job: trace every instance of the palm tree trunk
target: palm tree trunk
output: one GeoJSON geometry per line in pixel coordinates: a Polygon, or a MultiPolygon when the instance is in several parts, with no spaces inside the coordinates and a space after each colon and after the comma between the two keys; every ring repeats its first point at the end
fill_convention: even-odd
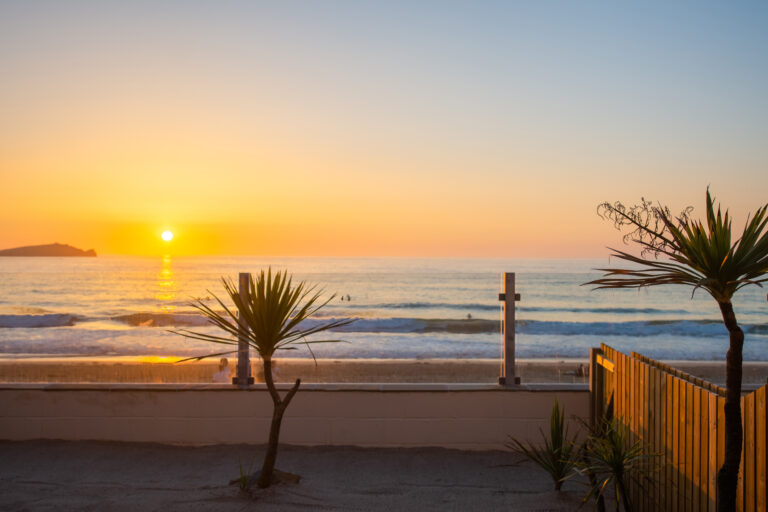
{"type": "Polygon", "coordinates": [[[271,358],[263,358],[263,364],[265,380],[271,397],[273,401],[273,413],[268,442],[267,450],[257,484],[261,488],[265,488],[269,487],[272,481],[277,455],[282,418],[287,407],[300,386],[301,380],[297,379],[294,385],[282,400],[279,396],[272,377],[272,365],[271,358]]]}
{"type": "Polygon", "coordinates": [[[744,338],[744,333],[738,325],[736,319],[731,302],[719,302],[724,323],[729,332],[730,344],[726,357],[726,387],[725,418],[725,460],[718,473],[717,479],[718,503],[718,512],[729,512],[735,510],[736,494],[738,476],[742,447],[743,433],[742,429],[741,412],[742,354],[744,338]]]}

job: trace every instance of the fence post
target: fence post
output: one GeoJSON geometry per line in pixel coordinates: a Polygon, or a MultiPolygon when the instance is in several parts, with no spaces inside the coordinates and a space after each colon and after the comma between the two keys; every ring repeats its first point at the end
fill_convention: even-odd
{"type": "Polygon", "coordinates": [[[520,377],[516,376],[515,365],[515,302],[520,300],[520,294],[515,293],[515,273],[504,272],[502,275],[502,284],[503,292],[499,294],[499,301],[503,301],[502,315],[503,358],[501,368],[501,374],[499,378],[499,384],[508,386],[513,385],[520,384],[520,377]]]}
{"type": "Polygon", "coordinates": [[[590,425],[594,427],[597,423],[598,411],[598,404],[600,404],[600,412],[602,412],[602,393],[598,393],[602,390],[603,386],[602,382],[598,382],[597,354],[601,352],[599,348],[590,347],[589,366],[590,413],[590,425]]]}
{"type": "MultiPolygon", "coordinates": [[[[237,385],[241,388],[246,388],[255,381],[251,375],[249,352],[249,345],[246,338],[242,333],[242,328],[238,341],[238,355],[237,372],[236,376],[232,378],[232,383],[237,385]]],[[[239,294],[242,301],[246,301],[251,277],[251,273],[240,273],[239,274],[239,294]]]]}

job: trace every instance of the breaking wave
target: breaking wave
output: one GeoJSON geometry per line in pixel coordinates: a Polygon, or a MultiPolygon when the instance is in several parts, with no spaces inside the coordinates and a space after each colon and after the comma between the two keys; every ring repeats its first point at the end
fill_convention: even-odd
{"type": "MultiPolygon", "coordinates": [[[[727,335],[727,331],[721,322],[716,320],[702,320],[675,319],[665,320],[610,322],[580,322],[533,320],[517,320],[516,332],[523,335],[592,336],[625,336],[630,337],[675,336],[712,338],[727,335]]],[[[140,328],[211,327],[205,316],[193,313],[153,313],[145,312],[113,316],[106,318],[88,318],[75,315],[58,313],[19,315],[0,315],[0,328],[42,328],[72,326],[77,323],[108,320],[131,327],[140,328]]],[[[334,330],[338,332],[418,334],[435,333],[464,334],[468,335],[500,333],[500,322],[496,320],[468,318],[464,319],[435,319],[403,317],[389,318],[357,318],[350,324],[334,330]]],[[[768,336],[768,324],[746,324],[741,326],[747,335],[768,336]]],[[[327,322],[330,318],[305,320],[304,326],[309,327],[327,322]]]]}
{"type": "MultiPolygon", "coordinates": [[[[582,313],[628,315],[638,314],[655,315],[661,314],[668,315],[691,315],[690,311],[683,309],[674,309],[623,307],[587,307],[527,306],[522,302],[517,308],[522,312],[553,313],[582,313]]],[[[464,311],[499,311],[499,303],[460,303],[438,302],[404,302],[397,303],[359,304],[349,303],[343,304],[344,309],[359,310],[405,309],[422,310],[433,310],[446,309],[464,311]]],[[[333,305],[339,307],[338,303],[333,305]]]]}
{"type": "Polygon", "coordinates": [[[29,315],[0,315],[0,328],[41,328],[52,327],[71,326],[81,319],[75,315],[67,314],[31,314],[29,315]]]}
{"type": "Polygon", "coordinates": [[[200,315],[189,313],[191,314],[176,313],[172,314],[166,313],[135,313],[111,317],[111,320],[136,327],[165,327],[188,326],[204,326],[209,324],[206,318],[200,315]]]}
{"type": "MultiPolygon", "coordinates": [[[[517,334],[573,336],[589,335],[596,336],[627,336],[636,337],[663,336],[721,337],[728,333],[721,322],[713,320],[666,320],[611,322],[574,322],[519,320],[515,324],[517,334]]],[[[500,332],[500,322],[495,320],[475,319],[439,319],[385,318],[375,319],[361,318],[346,326],[336,329],[339,332],[399,333],[433,333],[438,332],[475,334],[500,332]]],[[[743,325],[745,333],[763,335],[768,334],[768,324],[743,325]]],[[[321,320],[311,320],[311,324],[319,323],[321,320]]]]}

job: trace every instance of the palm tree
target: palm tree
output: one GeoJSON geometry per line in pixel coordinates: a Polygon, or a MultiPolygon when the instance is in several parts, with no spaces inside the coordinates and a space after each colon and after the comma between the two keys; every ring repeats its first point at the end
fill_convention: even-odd
{"type": "MultiPolygon", "coordinates": [[[[199,299],[191,304],[206,317],[210,323],[224,330],[228,334],[224,336],[181,330],[173,332],[189,338],[227,345],[238,345],[238,337],[245,339],[250,347],[254,348],[262,360],[266,384],[273,403],[273,413],[267,450],[257,484],[261,488],[269,487],[272,481],[277,454],[282,419],[286,409],[299,388],[301,380],[297,379],[286,395],[282,398],[276,389],[272,374],[272,359],[276,350],[295,350],[298,343],[305,344],[309,349],[311,343],[336,342],[341,340],[307,340],[306,336],[349,324],[351,319],[335,320],[309,327],[300,325],[335,298],[334,294],[324,301],[319,300],[322,290],[318,290],[302,281],[294,286],[287,271],[272,273],[271,268],[265,273],[262,269],[255,280],[251,275],[244,298],[231,280],[222,278],[224,287],[235,306],[235,311],[226,306],[223,301],[211,293],[223,312],[216,311],[199,299]]],[[[236,352],[236,349],[223,352],[185,359],[184,361],[215,357],[236,352]]]]}
{"type": "Polygon", "coordinates": [[[648,475],[653,471],[656,454],[644,454],[643,443],[639,440],[631,442],[628,427],[616,418],[604,418],[599,427],[593,429],[582,448],[583,452],[582,459],[575,462],[579,474],[586,474],[590,481],[585,499],[594,498],[598,509],[605,509],[604,500],[606,492],[612,488],[614,497],[614,510],[619,511],[621,506],[625,512],[631,512],[634,508],[628,488],[631,482],[643,490],[644,483],[649,480],[648,475]]]}
{"type": "Polygon", "coordinates": [[[526,443],[510,435],[506,446],[515,452],[526,457],[535,463],[549,474],[553,481],[555,491],[560,491],[563,483],[569,476],[574,468],[577,451],[575,437],[568,436],[568,428],[565,424],[564,408],[560,408],[557,399],[555,399],[550,419],[550,430],[549,437],[540,429],[543,444],[530,442],[526,443]]]}
{"type": "Polygon", "coordinates": [[[598,206],[598,214],[614,223],[617,229],[629,228],[629,233],[624,236],[624,243],[635,242],[642,250],[639,256],[611,248],[612,256],[633,264],[637,268],[625,269],[597,269],[605,273],[603,278],[586,283],[602,288],[636,288],[668,284],[692,285],[694,294],[699,288],[707,291],[717,302],[725,325],[729,333],[730,343],[726,356],[725,460],[717,476],[718,510],[722,512],[735,509],[736,490],[743,437],[740,406],[744,333],[738,325],[731,300],[735,292],[748,285],[759,285],[768,280],[768,233],[764,233],[768,218],[766,214],[767,205],[758,209],[753,217],[747,219],[743,232],[738,240],[732,243],[731,222],[727,209],[723,215],[718,204],[716,213],[714,203],[707,188],[706,201],[706,223],[690,219],[691,207],[674,218],[668,208],[643,199],[640,205],[627,208],[621,203],[604,203],[598,206]]]}

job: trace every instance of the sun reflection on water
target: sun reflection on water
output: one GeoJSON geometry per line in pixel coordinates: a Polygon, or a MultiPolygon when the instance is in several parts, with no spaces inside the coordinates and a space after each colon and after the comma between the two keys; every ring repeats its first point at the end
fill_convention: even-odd
{"type": "Polygon", "coordinates": [[[161,260],[161,268],[157,278],[157,284],[158,288],[154,298],[158,301],[158,308],[163,312],[170,313],[178,309],[174,302],[177,295],[177,288],[172,267],[172,257],[166,253],[161,260]]]}

